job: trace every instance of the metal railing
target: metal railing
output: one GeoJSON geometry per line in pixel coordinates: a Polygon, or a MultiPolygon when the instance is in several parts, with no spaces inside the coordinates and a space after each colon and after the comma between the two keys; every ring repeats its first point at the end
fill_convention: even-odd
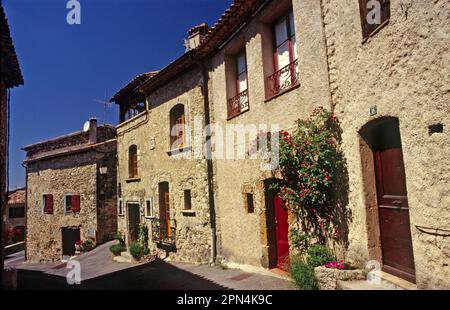
{"type": "Polygon", "coordinates": [[[249,105],[248,94],[248,90],[244,90],[244,91],[233,97],[229,99],[228,100],[227,104],[228,112],[228,118],[230,118],[241,113],[242,112],[248,110],[249,105]]]}
{"type": "Polygon", "coordinates": [[[279,94],[286,90],[287,90],[299,84],[298,64],[298,60],[293,61],[293,62],[277,71],[273,74],[267,77],[267,85],[268,89],[267,93],[267,97],[270,98],[279,94]]]}

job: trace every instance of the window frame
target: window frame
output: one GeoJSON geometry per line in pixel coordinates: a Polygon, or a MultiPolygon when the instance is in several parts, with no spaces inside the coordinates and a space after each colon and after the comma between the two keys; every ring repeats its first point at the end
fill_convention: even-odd
{"type": "Polygon", "coordinates": [[[144,212],[144,217],[148,219],[155,218],[155,215],[153,203],[153,198],[150,197],[150,198],[145,199],[144,212]],[[148,214],[148,205],[147,207],[148,202],[150,205],[150,214],[148,214]]]}
{"type": "Polygon", "coordinates": [[[66,193],[64,196],[64,215],[68,215],[80,213],[81,211],[81,197],[79,194],[73,193],[66,193]],[[71,206],[69,211],[67,208],[67,198],[70,197],[78,197],[79,205],[79,211],[75,212],[74,212],[72,208],[73,208],[72,203],[72,198],[71,201],[71,206]]]}
{"type": "Polygon", "coordinates": [[[187,116],[186,105],[182,103],[178,103],[171,107],[169,114],[169,146],[170,154],[172,154],[171,150],[172,151],[179,150],[177,151],[183,150],[187,148],[189,143],[188,139],[187,116]],[[177,135],[173,135],[173,131],[180,126],[180,130],[178,130],[177,135]],[[174,145],[176,142],[178,146],[174,147],[174,145]]]}
{"type": "Polygon", "coordinates": [[[366,23],[366,19],[368,11],[367,10],[367,2],[370,0],[358,0],[361,26],[362,44],[366,42],[372,37],[378,33],[381,29],[389,23],[391,15],[391,5],[390,0],[380,0],[381,10],[381,23],[376,27],[370,30],[370,25],[366,23]]]}
{"type": "Polygon", "coordinates": [[[117,211],[119,216],[123,217],[125,215],[123,205],[123,200],[121,199],[119,199],[118,204],[118,209],[117,211]]]}
{"type": "Polygon", "coordinates": [[[235,59],[236,73],[236,95],[238,95],[247,90],[248,90],[248,69],[247,56],[246,49],[244,48],[237,54],[236,55],[235,59]],[[246,77],[245,82],[246,80],[246,88],[243,90],[240,89],[240,76],[245,73],[246,77]],[[241,72],[239,72],[239,59],[242,55],[244,59],[245,70],[241,72]]]}
{"type": "Polygon", "coordinates": [[[42,214],[47,215],[54,215],[54,198],[53,194],[47,193],[43,193],[42,196],[42,214]],[[50,213],[48,213],[45,211],[46,207],[46,196],[51,196],[52,206],[52,212],[50,213]]]}
{"type": "Polygon", "coordinates": [[[25,208],[25,207],[18,206],[12,207],[14,206],[10,206],[9,208],[8,206],[8,218],[11,219],[16,219],[25,218],[25,213],[26,215],[25,208]],[[20,215],[24,214],[22,215],[24,216],[17,216],[16,213],[17,209],[24,210],[20,212],[20,215]]]}
{"type": "Polygon", "coordinates": [[[129,179],[134,179],[139,178],[138,158],[138,148],[136,144],[133,144],[128,147],[128,175],[129,179]],[[132,150],[136,150],[134,151],[132,155],[132,150]]]}
{"type": "MultiPolygon", "coordinates": [[[[278,48],[287,42],[288,42],[289,63],[288,66],[298,59],[293,59],[294,57],[294,45],[292,42],[292,38],[294,37],[296,43],[295,20],[292,7],[279,18],[275,20],[276,21],[272,24],[273,40],[273,52],[274,74],[285,67],[279,67],[278,60],[278,48]],[[278,45],[277,46],[277,41],[276,26],[283,21],[287,22],[286,23],[286,33],[287,39],[278,45]],[[294,33],[292,34],[291,24],[290,20],[291,13],[293,19],[294,29],[294,33]]],[[[298,58],[298,54],[297,57],[298,58]]]]}
{"type": "Polygon", "coordinates": [[[183,192],[184,203],[183,206],[183,211],[192,211],[192,190],[190,189],[184,189],[183,192]],[[187,197],[186,193],[189,193],[187,197]],[[188,208],[187,205],[187,200],[188,202],[188,208]]]}

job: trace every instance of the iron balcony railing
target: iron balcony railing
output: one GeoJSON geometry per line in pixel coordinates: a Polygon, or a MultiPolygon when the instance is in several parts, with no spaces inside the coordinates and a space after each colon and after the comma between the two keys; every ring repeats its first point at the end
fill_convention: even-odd
{"type": "Polygon", "coordinates": [[[161,225],[161,220],[158,218],[154,218],[151,221],[152,242],[158,243],[170,245],[175,245],[176,228],[175,226],[171,226],[169,227],[165,225],[161,225]]]}
{"type": "Polygon", "coordinates": [[[247,110],[248,110],[249,106],[248,94],[248,90],[244,90],[244,91],[233,97],[229,99],[227,104],[228,112],[228,118],[230,118],[239,114],[247,110]]]}
{"type": "Polygon", "coordinates": [[[279,94],[286,90],[287,90],[299,84],[298,64],[298,60],[293,61],[293,62],[277,71],[273,74],[267,77],[267,86],[268,88],[267,97],[270,98],[279,94]]]}

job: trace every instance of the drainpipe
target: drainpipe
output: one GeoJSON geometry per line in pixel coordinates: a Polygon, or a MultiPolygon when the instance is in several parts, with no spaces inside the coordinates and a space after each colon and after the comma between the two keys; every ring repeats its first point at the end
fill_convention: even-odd
{"type": "MultiPolygon", "coordinates": [[[[207,148],[207,160],[206,158],[207,166],[208,197],[210,217],[211,239],[211,254],[210,263],[215,263],[217,254],[217,242],[216,221],[216,217],[214,195],[213,170],[212,152],[210,148],[207,148]]],[[[208,84],[209,80],[208,70],[204,62],[197,61],[200,67],[202,72],[203,82],[203,87],[202,87],[204,102],[204,116],[205,126],[209,128],[210,122],[209,94],[208,84]]],[[[210,139],[211,131],[208,129],[206,132],[206,139],[210,139]]]]}
{"type": "Polygon", "coordinates": [[[24,251],[24,260],[27,261],[27,244],[28,224],[28,168],[27,164],[23,163],[21,163],[21,166],[26,169],[25,170],[26,177],[25,184],[25,228],[24,251]]]}

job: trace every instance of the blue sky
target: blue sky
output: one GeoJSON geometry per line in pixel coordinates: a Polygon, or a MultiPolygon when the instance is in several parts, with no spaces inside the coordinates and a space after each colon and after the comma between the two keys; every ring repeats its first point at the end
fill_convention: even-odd
{"type": "MultiPolygon", "coordinates": [[[[95,99],[104,100],[105,91],[109,97],[137,75],[144,72],[158,70],[177,58],[184,53],[183,41],[189,28],[205,21],[212,26],[233,0],[78,0],[81,4],[81,25],[67,25],[66,20],[67,11],[66,6],[67,0],[2,0],[9,23],[25,82],[24,86],[13,89],[11,97],[10,172],[10,188],[23,186],[25,182],[25,174],[21,164],[26,154],[20,148],[28,144],[80,130],[84,122],[91,117],[97,117],[100,123],[105,123],[105,107],[95,99]]],[[[116,124],[118,119],[117,107],[107,108],[106,122],[116,124]]]]}

